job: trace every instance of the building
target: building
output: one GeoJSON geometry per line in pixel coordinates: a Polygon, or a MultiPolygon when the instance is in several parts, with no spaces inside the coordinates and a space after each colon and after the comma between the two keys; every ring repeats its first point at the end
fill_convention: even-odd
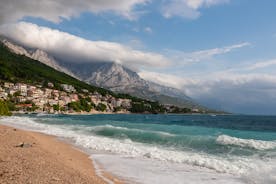
{"type": "Polygon", "coordinates": [[[18,96],[17,99],[17,101],[21,103],[26,101],[27,99],[23,96],[18,96]]]}
{"type": "Polygon", "coordinates": [[[92,102],[97,105],[101,102],[101,97],[103,96],[99,95],[94,95],[90,96],[92,102]]]}
{"type": "Polygon", "coordinates": [[[37,89],[32,92],[33,93],[32,96],[34,98],[39,98],[43,97],[44,93],[41,89],[37,89]]]}
{"type": "Polygon", "coordinates": [[[77,94],[70,94],[70,97],[72,102],[76,102],[79,101],[79,98],[77,94]]]}
{"type": "Polygon", "coordinates": [[[111,102],[110,102],[113,107],[120,107],[122,105],[122,101],[119,99],[112,98],[111,102]]]}
{"type": "Polygon", "coordinates": [[[57,90],[53,90],[52,93],[53,98],[58,98],[59,96],[59,91],[57,90]]]}
{"type": "Polygon", "coordinates": [[[46,88],[45,90],[44,88],[44,95],[47,97],[51,97],[52,95],[52,89],[50,89],[46,88]]]}
{"type": "Polygon", "coordinates": [[[21,109],[23,109],[32,108],[32,104],[18,104],[14,107],[21,109]]]}
{"type": "Polygon", "coordinates": [[[194,108],[193,107],[192,112],[196,113],[200,112],[200,110],[196,108],[194,108]]]}
{"type": "Polygon", "coordinates": [[[48,103],[51,105],[49,106],[58,105],[58,102],[60,101],[51,99],[47,101],[49,102],[48,103]]]}
{"type": "Polygon", "coordinates": [[[50,82],[49,81],[47,85],[49,88],[53,88],[54,86],[54,84],[50,82]]]}
{"type": "Polygon", "coordinates": [[[15,95],[13,94],[17,92],[17,90],[12,89],[8,89],[7,92],[9,95],[15,95]]]}
{"type": "Polygon", "coordinates": [[[121,105],[122,107],[127,109],[130,108],[131,108],[131,100],[129,99],[121,99],[121,105]]]}
{"type": "Polygon", "coordinates": [[[0,99],[6,100],[8,96],[8,94],[6,92],[2,91],[0,93],[0,99]]]}
{"type": "Polygon", "coordinates": [[[71,98],[67,96],[61,96],[60,98],[61,102],[62,100],[64,104],[67,105],[69,103],[71,103],[71,98]]]}
{"type": "Polygon", "coordinates": [[[90,92],[86,89],[82,89],[82,92],[87,93],[88,93],[90,92]]]}
{"type": "Polygon", "coordinates": [[[5,82],[4,84],[4,88],[13,88],[14,86],[14,84],[12,83],[5,82]]]}
{"type": "Polygon", "coordinates": [[[19,91],[22,96],[27,96],[27,85],[22,83],[17,83],[17,84],[13,86],[15,87],[12,87],[14,90],[19,91]]]}
{"type": "Polygon", "coordinates": [[[65,91],[69,93],[76,92],[76,89],[71,85],[65,84],[61,84],[62,89],[65,91]]]}

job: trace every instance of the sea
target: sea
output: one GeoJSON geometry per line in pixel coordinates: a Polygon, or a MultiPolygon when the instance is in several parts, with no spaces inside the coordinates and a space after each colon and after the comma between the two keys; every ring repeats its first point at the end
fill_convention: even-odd
{"type": "Polygon", "coordinates": [[[36,114],[7,117],[0,118],[0,124],[6,125],[56,136],[60,139],[70,143],[89,154],[96,168],[97,174],[109,183],[113,183],[103,176],[103,171],[107,171],[115,176],[124,180],[128,183],[149,184],[242,184],[276,184],[276,116],[219,115],[140,115],[136,114],[92,115],[58,115],[36,114]]]}

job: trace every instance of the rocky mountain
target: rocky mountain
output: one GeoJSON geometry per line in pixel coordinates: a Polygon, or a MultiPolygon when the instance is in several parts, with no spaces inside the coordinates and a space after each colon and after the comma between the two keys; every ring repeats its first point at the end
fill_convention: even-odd
{"type": "Polygon", "coordinates": [[[65,62],[60,64],[68,68],[76,75],[81,79],[86,82],[90,84],[102,87],[113,91],[119,93],[127,93],[134,96],[151,100],[158,101],[164,104],[171,104],[183,107],[196,108],[202,108],[190,98],[183,92],[179,90],[174,88],[168,87],[144,80],[135,72],[119,64],[113,63],[89,63],[84,64],[72,63],[69,65],[65,62]]]}
{"type": "Polygon", "coordinates": [[[1,42],[13,52],[14,52],[15,54],[24,55],[32,59],[40,61],[40,62],[49,66],[57,70],[67,74],[75,78],[77,78],[78,77],[64,67],[60,66],[56,60],[54,58],[44,51],[39,49],[28,49],[18,45],[18,44],[13,43],[13,42],[6,39],[2,39],[1,42]]]}
{"type": "Polygon", "coordinates": [[[81,63],[70,63],[62,60],[62,58],[56,59],[44,51],[39,49],[28,49],[18,45],[6,39],[2,39],[2,42],[13,52],[17,54],[24,55],[31,58],[39,61],[57,70],[62,72],[93,85],[111,90],[118,93],[125,93],[142,98],[150,100],[159,101],[159,103],[176,105],[181,107],[198,108],[203,108],[196,103],[183,92],[179,90],[174,88],[168,87],[144,80],[135,72],[119,64],[107,62],[105,63],[101,62],[81,63]]]}

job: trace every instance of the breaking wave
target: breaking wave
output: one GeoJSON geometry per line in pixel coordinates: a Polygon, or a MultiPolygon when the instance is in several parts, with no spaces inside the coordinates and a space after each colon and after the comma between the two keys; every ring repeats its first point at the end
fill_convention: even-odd
{"type": "Polygon", "coordinates": [[[254,149],[259,150],[268,150],[275,149],[276,147],[276,142],[270,141],[266,141],[250,139],[243,139],[235,137],[233,137],[226,135],[221,135],[217,137],[216,141],[218,144],[225,145],[229,145],[242,147],[254,149]]]}
{"type": "MultiPolygon", "coordinates": [[[[153,159],[166,162],[181,163],[190,165],[203,167],[214,170],[221,173],[228,173],[237,175],[241,175],[250,170],[258,169],[252,160],[248,158],[225,158],[204,153],[199,153],[191,151],[178,151],[157,145],[156,146],[135,142],[130,139],[123,139],[123,140],[94,135],[93,134],[89,135],[84,133],[87,128],[86,126],[70,125],[71,126],[61,125],[53,125],[38,123],[33,119],[26,117],[7,117],[9,118],[0,119],[0,123],[9,125],[21,128],[40,132],[72,140],[74,144],[88,149],[113,153],[135,158],[140,158],[153,159]],[[79,127],[74,130],[74,126],[79,127]]],[[[217,141],[219,142],[225,143],[226,136],[220,136],[217,141]]],[[[267,148],[268,146],[264,146],[262,147],[267,148]]]]}

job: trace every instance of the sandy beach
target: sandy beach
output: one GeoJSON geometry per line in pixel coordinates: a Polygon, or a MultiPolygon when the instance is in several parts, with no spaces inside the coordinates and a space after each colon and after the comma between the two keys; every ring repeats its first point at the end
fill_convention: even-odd
{"type": "MultiPolygon", "coordinates": [[[[96,175],[92,162],[86,154],[76,149],[70,145],[58,140],[54,137],[38,133],[19,130],[14,128],[0,125],[0,184],[21,183],[37,183],[42,184],[57,183],[91,184],[89,183],[98,184],[106,183],[102,178],[96,175]]],[[[105,173],[105,177],[111,180],[115,183],[122,183],[118,180],[105,173]]]]}

